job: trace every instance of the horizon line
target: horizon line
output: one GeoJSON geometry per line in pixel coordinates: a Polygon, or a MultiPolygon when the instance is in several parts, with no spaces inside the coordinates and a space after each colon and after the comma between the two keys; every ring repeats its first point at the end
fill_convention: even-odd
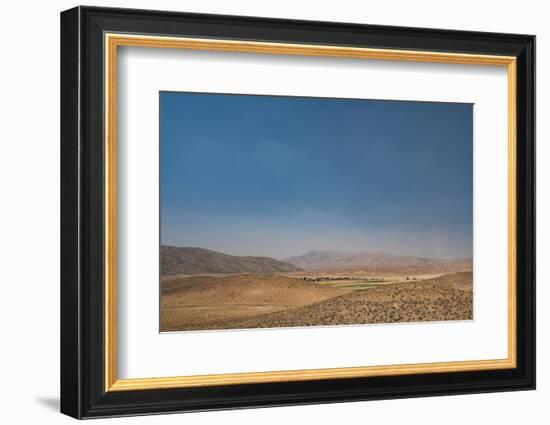
{"type": "Polygon", "coordinates": [[[159,247],[202,249],[225,255],[236,257],[259,257],[275,259],[275,260],[282,261],[303,256],[311,253],[320,252],[331,252],[351,255],[364,254],[380,254],[401,257],[410,257],[426,259],[445,260],[466,261],[470,260],[473,261],[473,257],[436,257],[407,254],[400,254],[384,251],[344,251],[332,249],[315,249],[309,250],[299,255],[293,255],[282,257],[277,257],[265,255],[242,255],[232,254],[219,250],[197,246],[188,246],[168,245],[160,243],[159,247]]]}

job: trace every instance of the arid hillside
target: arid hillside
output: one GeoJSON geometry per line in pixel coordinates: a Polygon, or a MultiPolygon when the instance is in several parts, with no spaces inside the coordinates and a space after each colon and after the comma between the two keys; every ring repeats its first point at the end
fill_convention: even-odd
{"type": "Polygon", "coordinates": [[[196,276],[162,280],[161,305],[161,331],[225,328],[227,321],[295,308],[344,294],[350,291],[327,287],[284,276],[272,275],[243,274],[222,277],[212,276],[196,276]]]}
{"type": "Polygon", "coordinates": [[[469,320],[473,318],[472,272],[460,272],[429,279],[394,283],[364,283],[354,290],[344,287],[331,286],[332,282],[322,284],[298,278],[273,274],[253,274],[226,276],[198,276],[166,279],[162,280],[161,316],[161,331],[311,326],[424,321],[469,320]]]}
{"type": "Polygon", "coordinates": [[[228,322],[224,325],[229,328],[246,328],[333,325],[377,323],[465,320],[473,319],[472,272],[463,272],[439,277],[422,281],[381,285],[336,297],[292,310],[228,322]]]}

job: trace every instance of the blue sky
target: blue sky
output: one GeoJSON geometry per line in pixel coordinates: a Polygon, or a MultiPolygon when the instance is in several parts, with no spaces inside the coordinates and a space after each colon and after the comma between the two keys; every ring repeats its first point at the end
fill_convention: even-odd
{"type": "Polygon", "coordinates": [[[161,92],[161,159],[161,244],[181,246],[198,246],[237,255],[262,255],[282,258],[316,249],[331,249],[351,252],[374,251],[435,257],[464,258],[472,256],[472,135],[473,107],[469,104],[214,94],[161,92]]]}

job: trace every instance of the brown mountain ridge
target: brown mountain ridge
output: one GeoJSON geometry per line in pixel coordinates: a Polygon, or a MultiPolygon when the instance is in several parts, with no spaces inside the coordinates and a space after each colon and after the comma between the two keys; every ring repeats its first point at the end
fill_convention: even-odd
{"type": "Polygon", "coordinates": [[[294,272],[303,270],[300,267],[268,257],[242,256],[235,256],[222,253],[203,248],[193,247],[185,247],[161,246],[161,275],[198,274],[253,273],[265,273],[294,272]]]}

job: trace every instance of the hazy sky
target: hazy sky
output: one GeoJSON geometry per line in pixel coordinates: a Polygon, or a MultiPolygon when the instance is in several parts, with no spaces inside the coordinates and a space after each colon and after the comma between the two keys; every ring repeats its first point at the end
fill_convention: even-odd
{"type": "Polygon", "coordinates": [[[439,257],[472,257],[472,131],[473,109],[471,104],[390,101],[162,92],[160,96],[161,108],[161,244],[181,246],[197,246],[237,255],[261,255],[282,258],[316,249],[330,249],[352,252],[376,250],[399,254],[439,257]]]}

